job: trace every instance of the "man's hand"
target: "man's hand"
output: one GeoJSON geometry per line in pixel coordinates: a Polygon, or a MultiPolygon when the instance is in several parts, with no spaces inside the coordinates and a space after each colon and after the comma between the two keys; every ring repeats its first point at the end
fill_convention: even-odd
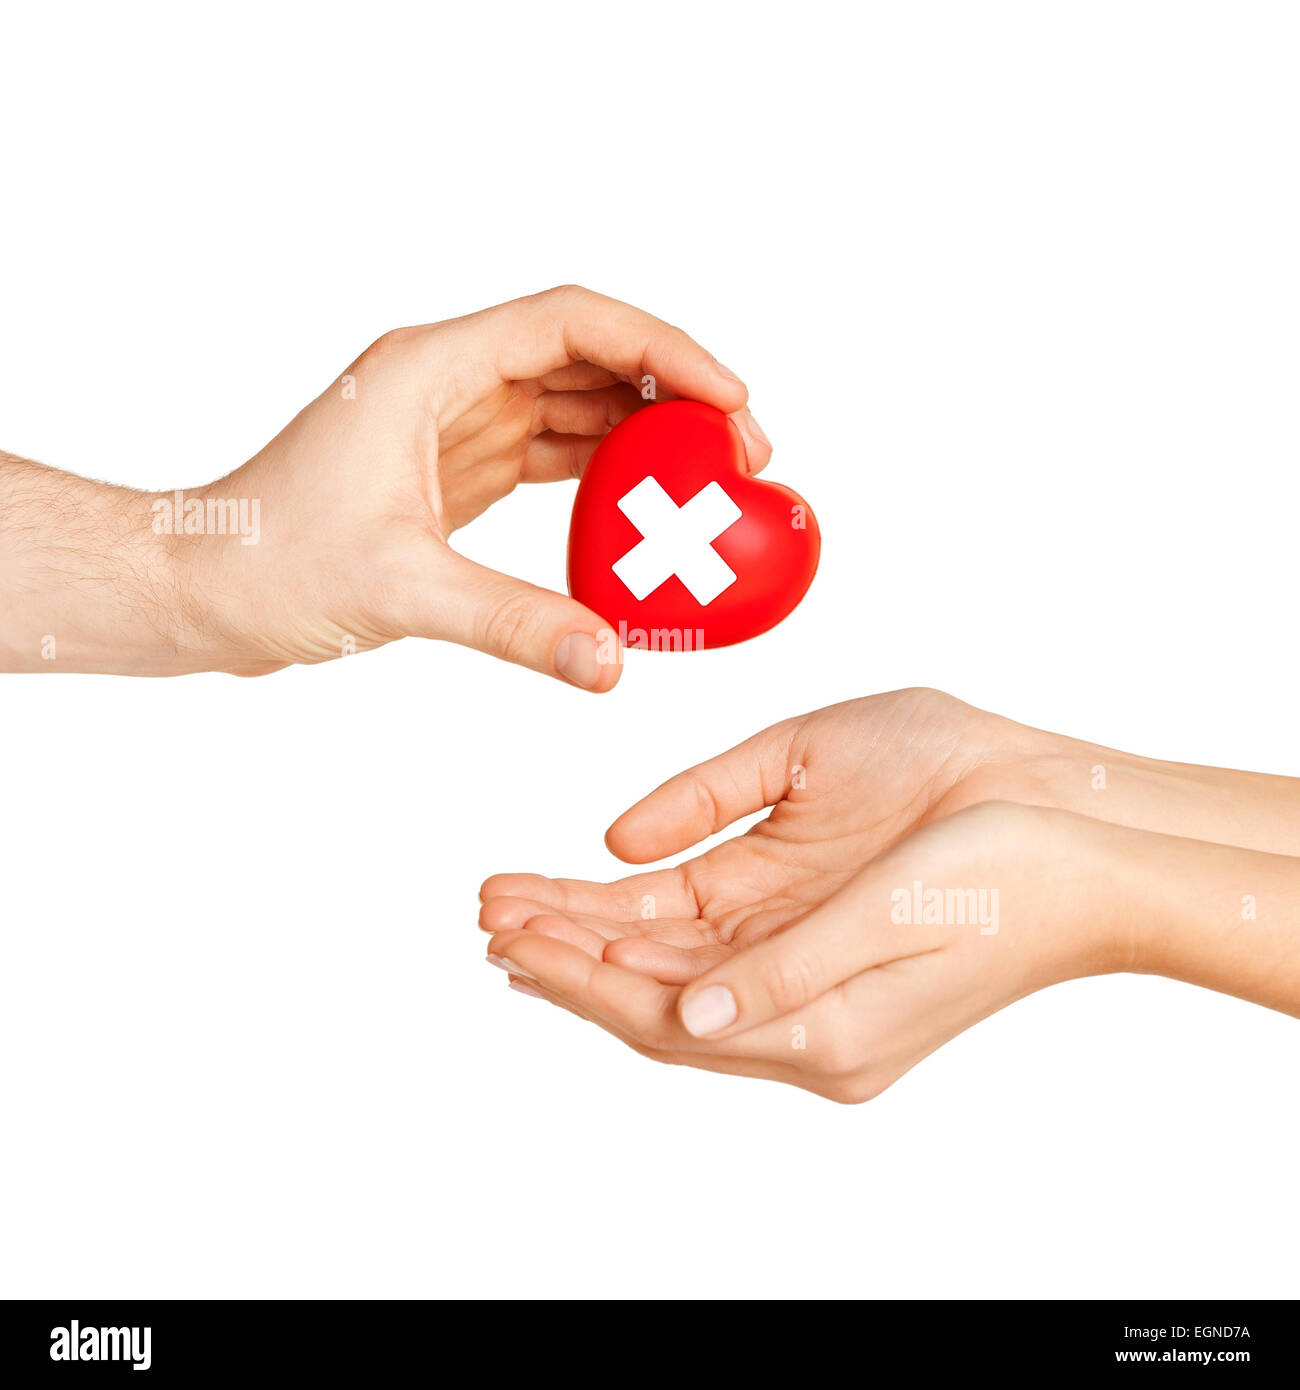
{"type": "Polygon", "coordinates": [[[603,619],[568,598],[478,566],[450,548],[449,536],[519,484],[576,478],[604,433],[653,395],[697,398],[733,415],[745,439],[751,470],[765,466],[771,449],[746,407],[745,385],[683,332],[637,309],[575,287],[564,287],[441,324],[396,330],[375,343],[253,459],[217,483],[183,492],[179,511],[171,498],[105,487],[17,460],[0,460],[0,581],[6,601],[0,656],[9,670],[89,670],[165,674],[214,668],[254,676],[294,662],[318,662],[411,635],[459,642],[594,691],[609,690],[619,677],[617,663],[597,660],[603,619]],[[57,643],[55,660],[41,650],[48,636],[57,643]],[[230,519],[216,535],[207,517],[230,519]]]}

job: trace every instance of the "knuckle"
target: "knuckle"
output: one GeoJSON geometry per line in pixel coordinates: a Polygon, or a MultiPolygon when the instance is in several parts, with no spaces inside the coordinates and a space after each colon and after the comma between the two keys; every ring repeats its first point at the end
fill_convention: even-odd
{"type": "Polygon", "coordinates": [[[574,283],[565,283],[554,287],[544,292],[541,297],[562,301],[576,301],[587,297],[592,293],[581,285],[574,283]]]}
{"type": "Polygon", "coordinates": [[[868,1074],[858,1074],[833,1080],[821,1090],[821,1094],[839,1105],[858,1105],[874,1099],[885,1087],[868,1074]]]}
{"type": "Polygon", "coordinates": [[[500,600],[488,612],[482,624],[482,641],[488,649],[509,661],[520,663],[531,650],[539,625],[535,604],[527,596],[511,595],[500,600]]]}
{"type": "Polygon", "coordinates": [[[916,708],[935,713],[948,712],[960,706],[962,702],[952,695],[932,687],[919,686],[909,688],[904,692],[916,708]]]}
{"type": "Polygon", "coordinates": [[[407,345],[418,331],[415,327],[396,327],[385,332],[370,345],[363,356],[371,359],[387,356],[407,345]]]}
{"type": "Polygon", "coordinates": [[[693,776],[691,784],[697,807],[697,814],[700,820],[715,830],[723,826],[721,806],[710,782],[704,776],[693,776]]]}
{"type": "Polygon", "coordinates": [[[812,997],[814,972],[808,959],[801,953],[786,949],[777,951],[763,962],[758,982],[759,986],[778,1013],[784,1013],[805,1003],[812,997]]]}
{"type": "Polygon", "coordinates": [[[626,400],[628,395],[635,396],[634,388],[625,385],[617,387],[603,398],[605,422],[611,428],[621,422],[629,412],[626,400]]]}
{"type": "Polygon", "coordinates": [[[566,447],[565,455],[567,472],[571,478],[578,479],[582,477],[589,455],[583,444],[573,440],[566,447]]]}

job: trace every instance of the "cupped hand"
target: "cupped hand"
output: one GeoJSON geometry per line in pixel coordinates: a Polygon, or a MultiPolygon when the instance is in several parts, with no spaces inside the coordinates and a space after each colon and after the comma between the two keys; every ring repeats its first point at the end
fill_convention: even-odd
{"type": "Polygon", "coordinates": [[[676,852],[765,805],[772,813],[745,833],[686,863],[606,885],[525,875],[500,875],[485,882],[479,926],[494,933],[488,959],[512,972],[512,985],[586,1017],[655,1060],[783,1080],[847,1102],[875,1095],[937,1046],[988,1014],[1052,982],[1114,970],[1163,974],[1298,1014],[1295,932],[1297,863],[1292,843],[1297,783],[1291,779],[1153,761],[1021,726],[932,691],[912,690],[858,700],[786,722],[669,781],[615,822],[609,846],[624,859],[643,861],[676,852]],[[1243,937],[1241,922],[1270,924],[1243,937]]]}
{"type": "Polygon", "coordinates": [[[681,330],[629,306],[577,287],[564,287],[450,321],[386,333],[254,458],[226,478],[187,496],[258,504],[259,533],[254,544],[223,536],[177,534],[171,542],[181,613],[181,643],[198,648],[215,668],[253,676],[296,662],[317,662],[412,635],[457,642],[593,690],[607,690],[618,680],[618,663],[601,657],[609,644],[604,620],[570,598],[479,566],[450,548],[450,535],[522,483],[577,478],[605,432],[651,399],[689,396],[731,414],[744,438],[750,469],[757,472],[769,460],[770,446],[748,411],[744,384],[681,330]]]}
{"type": "Polygon", "coordinates": [[[618,818],[606,835],[608,846],[624,862],[645,863],[678,853],[766,806],[772,811],[743,834],[675,867],[603,884],[519,874],[497,875],[484,883],[480,925],[489,932],[521,927],[559,937],[605,960],[677,985],[685,983],[827,900],[875,856],[917,828],[1003,790],[1005,770],[1023,760],[1045,737],[932,690],[912,689],[854,700],[783,722],[673,778],[618,818]]]}
{"type": "Polygon", "coordinates": [[[782,1081],[848,1104],[872,1098],[951,1037],[1022,996],[1069,977],[1131,967],[1116,905],[1124,896],[1114,865],[1127,863],[1143,840],[1165,839],[1048,808],[985,801],[930,822],[877,857],[812,907],[756,942],[715,951],[717,962],[685,989],[584,950],[562,926],[573,918],[550,913],[494,935],[489,958],[511,972],[516,989],[541,996],[598,1025],[653,1060],[782,1081]]]}
{"type": "Polygon", "coordinates": [[[518,989],[539,992],[657,1059],[792,1082],[838,1099],[858,1100],[876,1092],[954,1032],[1030,987],[1025,980],[1070,972],[1082,955],[1072,929],[1051,939],[1051,949],[1008,952],[1022,933],[985,933],[976,921],[957,933],[923,919],[900,926],[890,921],[893,890],[920,882],[974,889],[977,920],[980,887],[1014,891],[1055,813],[1020,807],[989,807],[988,797],[1005,794],[1050,747],[1048,736],[985,713],[934,690],[906,690],[848,702],[775,725],[728,752],[674,777],[619,818],[606,835],[610,848],[625,861],[648,862],[680,851],[765,806],[772,811],[748,831],[681,865],[604,884],[527,875],[497,875],[483,885],[480,927],[495,934],[489,951],[515,974],[518,989]],[[987,989],[972,987],[979,973],[987,975],[987,989]]]}

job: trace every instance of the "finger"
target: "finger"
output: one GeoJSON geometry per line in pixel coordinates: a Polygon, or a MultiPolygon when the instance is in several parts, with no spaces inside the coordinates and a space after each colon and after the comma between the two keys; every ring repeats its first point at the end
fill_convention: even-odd
{"type": "MultiPolygon", "coordinates": [[[[524,919],[521,929],[538,930],[581,947],[597,958],[626,965],[610,952],[610,948],[625,940],[661,944],[668,951],[698,951],[708,945],[698,922],[656,920],[649,923],[614,923],[604,919],[546,912],[524,919]],[[639,933],[642,929],[647,933],[643,938],[639,933]]],[[[705,967],[684,972],[677,984],[694,977],[705,967]]],[[[662,978],[652,971],[645,971],[657,978],[662,978]]]]}
{"type": "Polygon", "coordinates": [[[546,391],[534,401],[534,427],[539,431],[553,431],[560,434],[596,436],[602,435],[646,404],[636,390],[625,384],[592,390],[546,391]]]}
{"type": "Polygon", "coordinates": [[[621,815],[605,834],[607,847],[619,858],[630,863],[648,862],[679,852],[711,836],[742,817],[780,802],[790,789],[793,772],[791,751],[800,722],[791,720],[765,730],[720,755],[674,776],[621,815]]]}
{"type": "MultiPolygon", "coordinates": [[[[502,931],[523,929],[526,923],[552,911],[544,904],[520,898],[494,897],[485,902],[480,909],[478,926],[482,930],[492,935],[502,931]]],[[[598,917],[578,917],[572,913],[550,919],[566,925],[559,939],[568,940],[598,959],[602,957],[605,945],[628,929],[625,925],[615,924],[598,917]]]]}
{"type": "Polygon", "coordinates": [[[542,913],[534,914],[527,919],[521,929],[537,931],[542,934],[577,947],[596,960],[602,960],[609,940],[597,930],[566,916],[542,913]]]}
{"type": "Polygon", "coordinates": [[[652,938],[637,935],[616,938],[603,943],[602,958],[609,963],[647,975],[665,984],[684,985],[695,979],[723,961],[731,954],[729,948],[716,943],[691,946],[674,944],[657,936],[652,938]]]}
{"type": "Polygon", "coordinates": [[[557,678],[584,689],[603,693],[615,686],[621,670],[617,637],[602,619],[572,599],[478,565],[453,550],[441,550],[438,571],[407,630],[413,635],[456,642],[557,678]]]}
{"type": "MultiPolygon", "coordinates": [[[[486,899],[481,905],[478,922],[479,927],[490,934],[506,930],[520,929],[529,918],[555,910],[552,904],[533,899],[504,895],[496,895],[486,899]]],[[[602,941],[612,939],[624,929],[601,917],[584,917],[581,924],[598,933],[602,933],[602,941]]],[[[577,914],[567,914],[577,920],[577,914]]]]}
{"type": "Polygon", "coordinates": [[[521,481],[527,483],[540,483],[571,480],[581,477],[603,436],[586,433],[562,434],[548,431],[531,437],[526,447],[520,474],[521,481]]]}
{"type": "Polygon", "coordinates": [[[704,974],[683,990],[677,1006],[683,1027],[692,1037],[724,1041],[809,1005],[846,980],[882,964],[931,951],[938,944],[932,934],[916,927],[896,927],[891,921],[892,876],[870,871],[857,876],[822,904],[785,928],[704,974]]]}
{"type": "MultiPolygon", "coordinates": [[[[625,382],[608,369],[585,362],[578,362],[544,374],[536,380],[546,393],[592,393],[601,388],[617,386],[621,392],[632,392],[636,408],[657,401],[681,399],[661,382],[655,382],[653,395],[646,395],[646,384],[625,382]]],[[[747,406],[730,416],[740,431],[745,444],[747,463],[750,473],[759,473],[771,459],[772,445],[747,406]]],[[[551,423],[549,428],[563,432],[584,433],[591,432],[576,425],[551,423]]]]}
{"type": "MultiPolygon", "coordinates": [[[[601,420],[619,412],[615,408],[594,403],[584,406],[576,402],[554,408],[553,418],[559,422],[531,438],[526,450],[520,479],[527,483],[562,481],[582,476],[597,446],[609,428],[627,418],[645,405],[631,387],[621,386],[616,390],[631,393],[632,398],[613,421],[601,425],[601,420]]],[[[754,475],[767,466],[772,454],[771,445],[747,408],[731,417],[741,433],[748,471],[754,475]]],[[[596,396],[601,392],[549,393],[580,398],[585,395],[596,396]]]]}
{"type": "Polygon", "coordinates": [[[624,1032],[612,1022],[597,1015],[586,1013],[570,1000],[561,996],[538,980],[511,977],[509,986],[518,993],[544,1000],[582,1020],[593,1024],[644,1057],[655,1062],[683,1065],[720,1074],[778,1081],[807,1088],[809,1083],[800,1069],[787,1061],[685,1051],[669,1053],[649,1047],[624,1032]]]}
{"type": "Polygon", "coordinates": [[[697,1041],[684,1031],[674,1009],[679,990],[604,962],[595,961],[578,948],[535,929],[499,934],[489,942],[488,953],[525,978],[527,983],[597,1024],[617,1033],[640,1050],[650,1049],[665,1059],[703,1066],[703,1058],[759,1061],[766,1067],[792,1062],[790,1032],[782,1022],[751,1030],[718,1044],[697,1041]]]}
{"type": "Polygon", "coordinates": [[[578,947],[537,930],[500,933],[489,941],[489,954],[507,963],[507,967],[574,1004],[582,1013],[614,1021],[620,1028],[643,1045],[658,1046],[666,1038],[679,1043],[688,1041],[676,1017],[674,1008],[677,991],[648,978],[593,958],[578,947]]]}
{"type": "Polygon", "coordinates": [[[745,408],[731,416],[733,422],[741,432],[745,445],[748,466],[750,474],[756,474],[762,471],[770,461],[772,453],[772,445],[749,409],[745,408]]]}
{"type": "Polygon", "coordinates": [[[497,369],[504,380],[524,380],[539,377],[580,360],[604,368],[641,388],[647,375],[675,394],[708,403],[729,414],[745,407],[748,393],[742,382],[685,332],[637,308],[577,286],[565,286],[488,310],[498,331],[497,369]]]}
{"type": "MultiPolygon", "coordinates": [[[[560,434],[601,435],[654,400],[676,399],[675,394],[658,387],[652,400],[631,384],[622,382],[608,372],[584,363],[547,375],[542,384],[547,388],[535,403],[535,427],[560,434]]],[[[752,475],[761,472],[771,460],[772,445],[749,408],[745,407],[730,416],[743,438],[748,470],[752,475]]],[[[524,481],[548,481],[577,475],[567,472],[541,477],[530,477],[526,460],[524,481]]]]}
{"type": "Polygon", "coordinates": [[[543,375],[537,378],[539,384],[547,391],[590,390],[621,383],[620,379],[607,369],[585,362],[576,362],[543,375]]]}
{"type": "Polygon", "coordinates": [[[532,874],[499,874],[486,879],[479,892],[482,900],[500,897],[528,898],[565,913],[587,914],[622,922],[647,921],[657,917],[698,920],[701,911],[681,867],[634,875],[610,884],[568,879],[554,879],[532,874]]]}

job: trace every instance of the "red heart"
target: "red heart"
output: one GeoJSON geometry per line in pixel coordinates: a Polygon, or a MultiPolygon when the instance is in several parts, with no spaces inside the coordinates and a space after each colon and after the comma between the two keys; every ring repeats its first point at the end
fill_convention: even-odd
{"type": "Polygon", "coordinates": [[[694,401],[671,401],[643,408],[616,426],[595,450],[578,489],[573,508],[568,547],[568,579],[571,596],[605,618],[627,647],[678,650],[727,646],[756,636],[775,626],[795,608],[810,587],[818,562],[821,535],[811,509],[792,489],[749,476],[742,436],[729,418],[715,408],[694,401]]]}

